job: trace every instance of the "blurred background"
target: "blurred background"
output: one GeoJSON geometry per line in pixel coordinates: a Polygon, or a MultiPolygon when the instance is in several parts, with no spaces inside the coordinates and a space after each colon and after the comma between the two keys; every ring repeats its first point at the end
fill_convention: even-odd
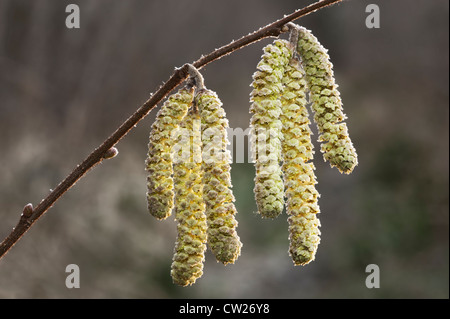
{"type": "MultiPolygon", "coordinates": [[[[148,214],[146,206],[146,175],[144,168],[149,131],[157,111],[152,112],[117,145],[119,155],[95,168],[81,180],[47,212],[0,262],[0,298],[449,298],[449,90],[449,2],[445,0],[352,1],[319,11],[296,21],[311,30],[329,51],[344,104],[350,135],[359,155],[359,165],[351,175],[342,175],[323,161],[317,144],[315,161],[321,210],[322,236],[315,262],[295,268],[288,254],[288,227],[285,213],[275,220],[263,220],[257,215],[253,194],[254,167],[251,163],[232,164],[232,176],[238,211],[238,231],[244,246],[237,264],[222,266],[207,252],[203,276],[193,286],[184,288],[172,284],[170,269],[176,233],[174,217],[159,222],[148,214]],[[380,9],[381,24],[379,29],[366,29],[366,5],[376,3],[380,9]],[[67,264],[80,266],[81,289],[68,289],[65,285],[67,264]],[[380,269],[380,289],[368,289],[365,284],[368,264],[377,264],[380,269]]],[[[0,0],[0,240],[6,237],[17,222],[24,205],[30,202],[36,206],[62,179],[144,102],[170,76],[174,69],[312,2],[308,1],[231,0],[227,1],[98,0],[94,1],[0,0]],[[81,28],[66,29],[66,5],[76,3],[81,10],[81,28]]],[[[248,129],[250,117],[248,109],[251,78],[264,46],[274,40],[266,39],[211,64],[202,70],[207,86],[216,91],[223,102],[232,128],[248,129]]]]}

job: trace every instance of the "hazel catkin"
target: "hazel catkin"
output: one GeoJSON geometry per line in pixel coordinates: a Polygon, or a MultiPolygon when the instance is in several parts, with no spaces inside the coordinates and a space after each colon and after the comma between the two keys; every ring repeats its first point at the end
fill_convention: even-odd
{"type": "Polygon", "coordinates": [[[235,216],[237,213],[231,188],[230,163],[230,153],[227,149],[227,132],[228,124],[222,104],[215,92],[207,89],[202,89],[197,94],[194,102],[200,111],[202,131],[202,142],[203,198],[206,204],[207,228],[208,245],[218,261],[224,264],[233,263],[239,257],[242,244],[236,231],[237,223],[235,216]]]}
{"type": "Polygon", "coordinates": [[[190,105],[192,104],[194,91],[192,87],[180,89],[177,93],[171,95],[162,106],[156,117],[155,122],[153,123],[149,138],[148,151],[148,155],[146,161],[146,169],[148,173],[147,182],[147,202],[149,213],[158,219],[164,219],[171,215],[173,207],[173,199],[174,195],[172,174],[173,174],[171,149],[174,143],[172,135],[187,112],[190,105]]]}
{"type": "Polygon", "coordinates": [[[207,238],[207,228],[205,210],[205,205],[202,198],[203,191],[201,161],[201,126],[199,112],[195,109],[191,109],[181,123],[180,128],[182,137],[179,142],[184,142],[183,138],[187,140],[187,147],[188,151],[182,154],[185,148],[179,148],[174,156],[174,167],[175,211],[175,219],[177,222],[177,240],[175,245],[173,261],[171,269],[171,275],[174,283],[183,286],[192,285],[203,273],[203,263],[205,259],[205,254],[207,238]]]}
{"type": "Polygon", "coordinates": [[[302,27],[298,27],[299,35],[297,48],[302,60],[303,68],[305,69],[307,82],[310,90],[310,95],[312,102],[312,108],[314,112],[314,119],[321,134],[319,137],[324,160],[329,162],[332,167],[336,167],[341,172],[348,174],[352,172],[354,168],[358,163],[356,151],[349,137],[346,123],[344,121],[346,117],[343,112],[342,103],[339,92],[336,85],[333,72],[333,66],[329,59],[327,51],[319,42],[317,38],[308,30],[302,27]]]}
{"type": "Polygon", "coordinates": [[[284,138],[282,145],[282,149],[284,181],[286,198],[286,211],[288,215],[290,248],[289,252],[295,265],[305,265],[314,259],[320,240],[320,223],[317,217],[319,210],[317,202],[319,195],[315,187],[317,183],[314,171],[315,167],[311,161],[313,157],[313,146],[311,140],[310,122],[308,116],[306,96],[307,91],[304,71],[297,59],[291,59],[289,64],[286,68],[282,81],[284,89],[281,94],[281,106],[282,110],[281,119],[283,126],[282,130],[284,138]]]}
{"type": "Polygon", "coordinates": [[[254,191],[258,212],[262,217],[273,218],[277,217],[282,212],[284,205],[284,189],[280,164],[281,158],[281,154],[282,124],[280,119],[281,109],[281,104],[279,97],[282,90],[282,85],[281,80],[291,55],[290,45],[288,41],[284,40],[277,40],[272,44],[267,45],[264,49],[264,53],[260,61],[257,66],[257,70],[253,75],[252,90],[250,100],[251,104],[250,111],[252,113],[251,122],[251,140],[256,172],[254,191]]]}

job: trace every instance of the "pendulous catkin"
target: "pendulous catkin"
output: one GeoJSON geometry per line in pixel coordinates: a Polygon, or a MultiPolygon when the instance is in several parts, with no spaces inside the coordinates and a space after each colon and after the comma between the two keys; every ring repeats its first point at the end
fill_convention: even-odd
{"type": "Polygon", "coordinates": [[[281,119],[283,126],[282,130],[284,139],[282,145],[282,151],[284,180],[286,199],[286,211],[288,215],[290,248],[289,252],[295,265],[304,265],[314,260],[320,240],[320,222],[317,216],[319,212],[319,207],[317,203],[319,195],[315,187],[317,183],[314,171],[315,167],[311,161],[313,157],[313,147],[311,140],[310,122],[308,116],[306,94],[306,84],[304,71],[297,59],[291,59],[289,64],[286,68],[282,81],[284,90],[281,95],[281,106],[282,110],[281,119]]]}
{"type": "Polygon", "coordinates": [[[149,137],[148,154],[146,161],[146,169],[148,173],[147,182],[147,202],[149,213],[158,219],[164,219],[170,216],[173,208],[173,202],[174,198],[172,174],[173,174],[171,149],[174,143],[172,135],[178,127],[193,101],[194,89],[190,87],[181,89],[176,93],[171,95],[162,106],[156,117],[149,137]]]}
{"type": "MultiPolygon", "coordinates": [[[[177,222],[177,240],[175,245],[173,261],[171,269],[171,275],[174,283],[183,286],[192,285],[203,273],[203,263],[205,259],[205,254],[207,238],[207,227],[205,211],[205,205],[202,198],[203,192],[201,158],[202,147],[201,143],[201,129],[200,116],[197,109],[192,108],[188,113],[180,125],[181,136],[187,140],[184,146],[189,150],[183,154],[184,148],[178,149],[174,155],[174,162],[175,218],[177,222]]],[[[184,140],[180,140],[179,143],[184,143],[184,140]]]]}
{"type": "Polygon", "coordinates": [[[343,112],[342,103],[339,92],[336,85],[333,72],[333,66],[329,59],[327,51],[319,42],[317,38],[308,30],[302,27],[298,27],[299,34],[297,50],[301,57],[304,70],[305,68],[307,82],[310,90],[310,94],[315,121],[321,134],[319,137],[324,160],[329,162],[332,167],[336,167],[342,173],[350,174],[358,163],[356,151],[349,137],[346,123],[343,122],[346,118],[343,112]]]}
{"type": "Polygon", "coordinates": [[[194,103],[198,108],[201,116],[202,138],[202,144],[203,196],[206,206],[208,245],[218,261],[222,262],[223,264],[234,263],[240,254],[241,247],[242,245],[236,231],[237,223],[235,216],[237,212],[234,203],[234,197],[231,190],[230,161],[230,153],[227,149],[227,132],[228,124],[222,104],[215,92],[207,89],[202,89],[197,93],[194,103]]]}
{"type": "Polygon", "coordinates": [[[284,205],[284,188],[280,164],[281,158],[282,123],[280,119],[281,109],[281,103],[279,97],[282,90],[282,85],[281,80],[292,54],[290,48],[289,42],[285,40],[277,40],[272,44],[267,45],[264,49],[264,53],[260,61],[257,66],[257,70],[253,75],[252,90],[250,100],[251,104],[250,111],[252,113],[251,122],[251,140],[256,171],[254,191],[258,212],[262,217],[273,218],[277,217],[282,212],[284,205]]]}

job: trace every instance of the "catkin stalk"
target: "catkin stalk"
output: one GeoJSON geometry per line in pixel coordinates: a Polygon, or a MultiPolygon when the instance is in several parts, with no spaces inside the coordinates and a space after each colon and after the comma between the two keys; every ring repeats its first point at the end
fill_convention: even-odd
{"type": "Polygon", "coordinates": [[[230,164],[230,153],[227,149],[227,132],[228,122],[221,102],[215,92],[207,89],[203,89],[198,92],[195,98],[195,103],[198,107],[201,115],[203,159],[202,163],[203,175],[203,198],[206,205],[208,245],[218,261],[224,264],[233,263],[239,257],[242,244],[236,231],[237,223],[235,216],[237,212],[234,203],[235,198],[232,193],[231,187],[230,164]]]}
{"type": "Polygon", "coordinates": [[[260,61],[257,66],[257,70],[253,75],[250,112],[252,113],[251,122],[251,141],[256,170],[254,191],[258,212],[262,217],[273,218],[277,217],[282,212],[284,205],[284,188],[280,164],[281,158],[282,123],[280,119],[281,109],[281,104],[279,97],[282,90],[282,85],[281,80],[287,64],[291,57],[291,52],[288,41],[283,40],[277,40],[272,44],[267,45],[264,49],[264,53],[260,61]]]}
{"type": "Polygon", "coordinates": [[[180,132],[182,136],[178,141],[184,143],[187,139],[187,143],[174,154],[175,211],[175,219],[177,222],[177,240],[175,246],[171,273],[174,283],[183,286],[192,285],[203,273],[203,263],[205,259],[205,254],[207,238],[207,228],[205,210],[205,206],[202,196],[203,191],[201,161],[201,126],[199,112],[195,109],[191,109],[180,125],[180,132]],[[187,152],[184,152],[187,147],[187,152]]]}
{"type": "Polygon", "coordinates": [[[324,160],[329,162],[332,167],[336,167],[341,172],[348,174],[352,172],[354,168],[358,163],[356,151],[349,137],[346,123],[344,121],[346,117],[343,112],[342,103],[339,92],[336,85],[333,72],[333,66],[330,61],[327,51],[319,42],[317,38],[308,30],[299,26],[299,36],[297,49],[302,59],[302,63],[306,73],[307,82],[311,93],[312,107],[315,114],[314,119],[321,134],[319,137],[324,160]]]}
{"type": "Polygon", "coordinates": [[[173,174],[171,149],[174,143],[172,136],[178,127],[180,122],[186,114],[190,105],[192,104],[194,91],[193,88],[182,88],[176,93],[171,95],[162,106],[156,117],[149,137],[148,154],[146,161],[146,169],[148,173],[147,182],[147,202],[149,213],[158,219],[164,219],[170,216],[173,208],[173,198],[174,198],[172,173],[173,174]]]}
{"type": "Polygon", "coordinates": [[[320,222],[317,216],[319,209],[317,202],[319,195],[315,187],[316,179],[314,172],[315,167],[311,161],[313,157],[313,146],[311,142],[311,136],[310,123],[306,106],[306,84],[304,71],[297,59],[291,59],[282,80],[284,89],[281,95],[282,114],[281,119],[283,126],[282,130],[284,138],[282,145],[282,149],[284,181],[286,198],[286,211],[288,215],[290,248],[289,252],[295,265],[304,265],[314,260],[320,240],[320,222]]]}

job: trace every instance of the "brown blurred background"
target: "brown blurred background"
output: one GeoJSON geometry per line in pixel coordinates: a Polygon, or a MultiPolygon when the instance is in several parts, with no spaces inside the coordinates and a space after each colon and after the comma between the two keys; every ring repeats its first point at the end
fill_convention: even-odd
{"type": "MultiPolygon", "coordinates": [[[[119,156],[100,165],[74,186],[17,244],[0,262],[0,298],[449,298],[448,194],[449,140],[449,2],[445,0],[350,1],[315,13],[296,21],[311,30],[329,50],[340,89],[351,137],[358,152],[360,163],[352,175],[342,175],[322,160],[319,145],[315,142],[322,238],[315,261],[305,267],[294,267],[288,253],[288,239],[286,214],[274,221],[261,219],[257,214],[252,192],[254,172],[252,164],[233,164],[232,175],[238,211],[238,232],[244,245],[238,263],[224,267],[208,251],[203,276],[194,286],[183,288],[171,284],[170,267],[176,233],[173,217],[163,222],[156,220],[146,212],[146,174],[144,170],[148,133],[156,112],[152,113],[118,144],[119,156]],[[371,3],[379,4],[381,12],[381,29],[367,29],[365,7],[371,3]],[[81,272],[81,289],[68,289],[65,285],[67,264],[78,264],[81,272]],[[381,274],[380,289],[368,289],[365,285],[367,264],[378,264],[381,274]]],[[[173,69],[312,2],[308,1],[231,0],[227,1],[98,0],[94,1],[0,0],[0,241],[15,227],[24,204],[36,204],[131,114],[169,77],[173,69]],[[81,29],[67,29],[65,7],[70,3],[78,4],[81,11],[81,29]]],[[[211,64],[202,70],[207,86],[217,92],[223,102],[232,127],[246,129],[249,125],[249,98],[251,78],[264,46],[273,40],[266,39],[211,64]]]]}

